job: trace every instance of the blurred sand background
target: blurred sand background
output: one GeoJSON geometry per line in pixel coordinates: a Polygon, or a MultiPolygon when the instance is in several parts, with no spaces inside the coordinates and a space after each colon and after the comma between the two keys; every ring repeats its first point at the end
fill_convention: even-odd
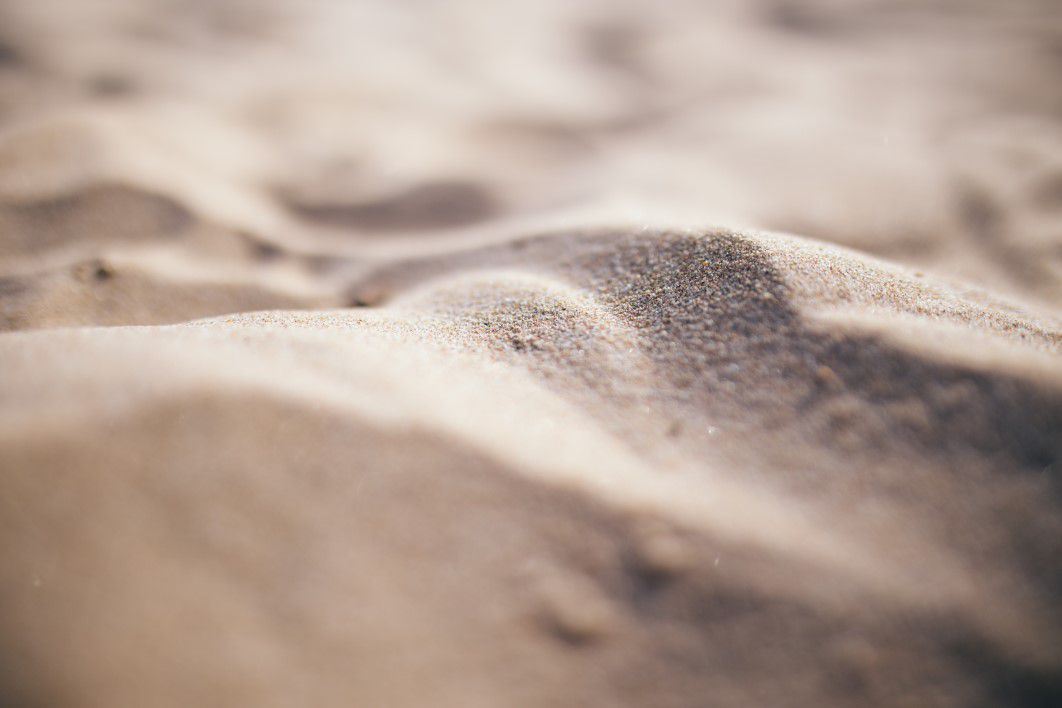
{"type": "Polygon", "coordinates": [[[1062,430],[1062,7],[1055,0],[770,0],[558,2],[266,0],[3,0],[0,20],[0,703],[20,706],[349,705],[379,706],[1056,705],[1062,701],[1062,522],[1058,481],[1062,430]]]}

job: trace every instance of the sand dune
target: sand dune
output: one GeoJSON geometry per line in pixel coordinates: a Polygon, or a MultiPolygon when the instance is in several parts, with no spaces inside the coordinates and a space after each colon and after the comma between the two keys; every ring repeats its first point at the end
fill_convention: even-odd
{"type": "Polygon", "coordinates": [[[368,309],[243,314],[176,326],[26,332],[4,336],[3,452],[7,498],[4,570],[12,689],[50,701],[111,704],[149,695],[177,704],[199,699],[287,704],[315,701],[419,704],[427,691],[442,704],[586,702],[687,705],[709,694],[726,703],[892,702],[939,693],[943,702],[1052,695],[1060,648],[1053,567],[1061,537],[1049,467],[1060,451],[1062,379],[1055,360],[1059,328],[915,279],[850,253],[788,238],[734,234],[618,233],[546,235],[452,256],[387,266],[354,285],[386,295],[368,309]],[[953,361],[939,350],[891,341],[901,313],[923,323],[958,322],[951,348],[991,351],[953,361]],[[872,331],[822,319],[824,308],[885,313],[872,331]],[[26,687],[17,678],[46,675],[48,666],[65,680],[26,687]]]}
{"type": "Polygon", "coordinates": [[[672,706],[1054,705],[1062,700],[1062,529],[1057,478],[1062,448],[1062,320],[1059,308],[1059,90],[1052,78],[1062,24],[1051,3],[784,2],[524,4],[461,2],[411,9],[397,3],[40,2],[0,4],[0,703],[15,705],[672,706]]]}

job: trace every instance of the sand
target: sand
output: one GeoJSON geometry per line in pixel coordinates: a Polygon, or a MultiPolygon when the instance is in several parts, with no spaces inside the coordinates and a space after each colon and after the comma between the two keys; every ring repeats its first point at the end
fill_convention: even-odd
{"type": "Polygon", "coordinates": [[[790,2],[390,3],[40,0],[0,3],[0,704],[20,706],[887,706],[1056,705],[1062,701],[1062,359],[1062,14],[1054,2],[790,2]]]}

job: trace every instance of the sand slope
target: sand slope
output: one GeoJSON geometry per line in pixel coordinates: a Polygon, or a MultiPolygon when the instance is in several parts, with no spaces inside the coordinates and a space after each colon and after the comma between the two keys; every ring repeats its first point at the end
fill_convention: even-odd
{"type": "Polygon", "coordinates": [[[391,265],[363,277],[353,289],[375,292],[380,304],[352,310],[248,314],[173,326],[10,333],[3,337],[4,585],[8,691],[46,702],[332,702],[476,704],[564,702],[669,705],[764,702],[772,704],[1045,701],[1057,691],[1059,638],[1057,554],[1061,533],[1053,468],[1062,438],[1062,376],[1055,358],[1060,328],[916,279],[850,253],[789,238],[735,234],[620,233],[546,235],[440,258],[391,265]],[[952,338],[961,358],[921,345],[918,327],[952,338]]]}
{"type": "Polygon", "coordinates": [[[1052,2],[475,3],[179,2],[0,2],[0,702],[5,705],[666,706],[1054,705],[1062,702],[1062,495],[1062,318],[1059,314],[1059,15],[1052,2]]]}

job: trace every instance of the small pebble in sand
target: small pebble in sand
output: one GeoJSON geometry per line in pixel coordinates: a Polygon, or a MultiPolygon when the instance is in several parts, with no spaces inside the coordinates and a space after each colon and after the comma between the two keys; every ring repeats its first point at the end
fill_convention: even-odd
{"type": "Polygon", "coordinates": [[[675,577],[689,570],[695,563],[694,554],[686,541],[673,530],[661,524],[651,522],[644,525],[635,532],[634,551],[640,572],[652,579],[661,580],[675,577]]]}
{"type": "Polygon", "coordinates": [[[693,560],[691,553],[685,544],[675,536],[663,535],[658,535],[647,540],[640,550],[641,560],[645,569],[658,577],[674,577],[688,570],[692,564],[693,560]]]}
{"type": "Polygon", "coordinates": [[[600,640],[615,629],[617,614],[611,601],[595,584],[592,580],[576,573],[554,569],[538,577],[535,585],[540,605],[541,619],[547,628],[560,638],[574,646],[600,640]]]}

